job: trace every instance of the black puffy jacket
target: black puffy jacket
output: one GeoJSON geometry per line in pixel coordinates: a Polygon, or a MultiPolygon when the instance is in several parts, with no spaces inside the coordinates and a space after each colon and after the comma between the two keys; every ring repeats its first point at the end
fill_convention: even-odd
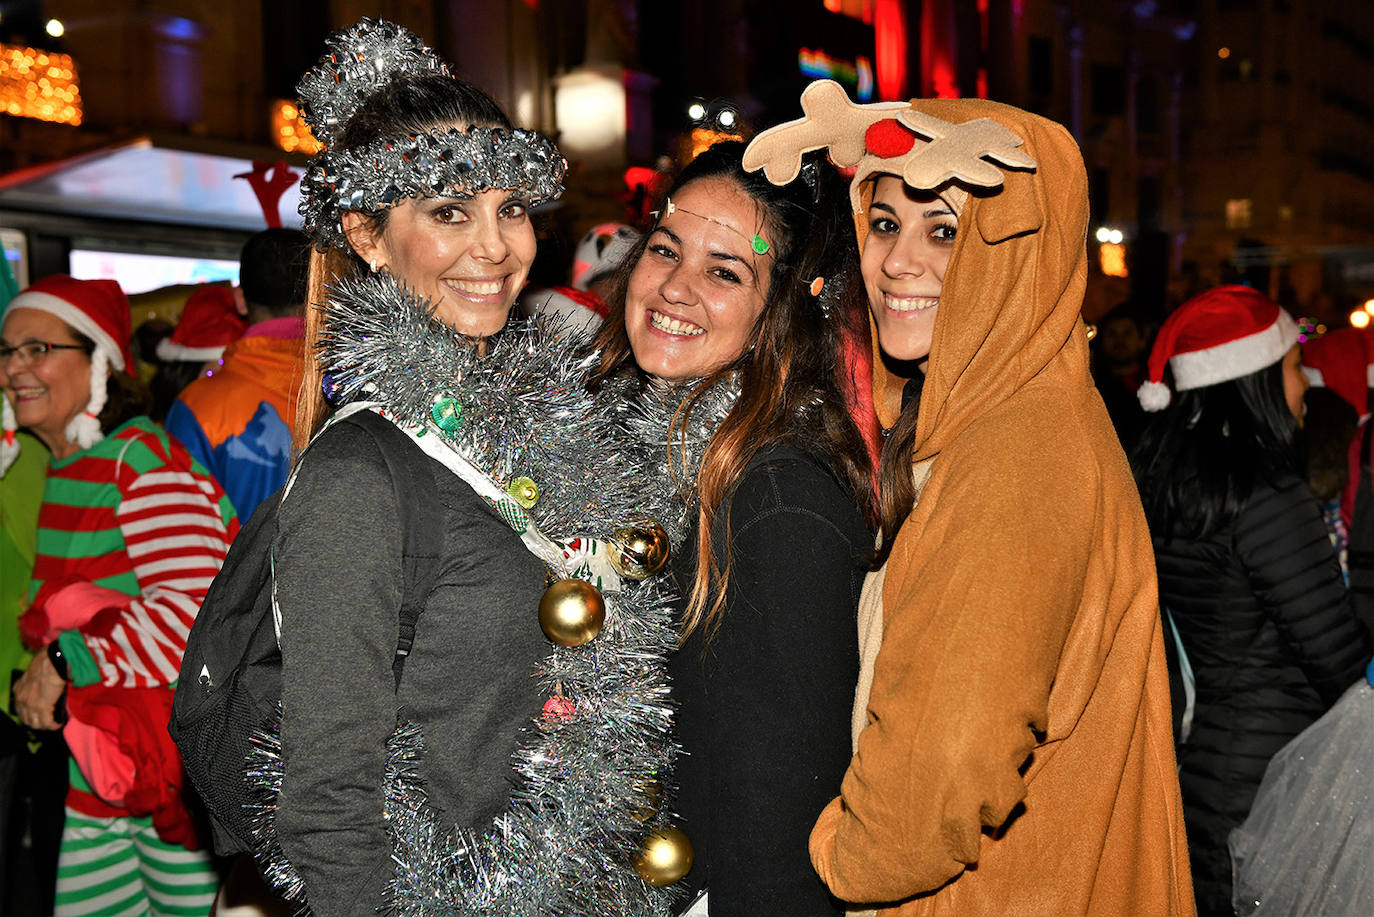
{"type": "Polygon", "coordinates": [[[1271,756],[1325,712],[1362,674],[1371,654],[1368,638],[1351,613],[1339,565],[1315,498],[1305,483],[1293,476],[1257,488],[1234,524],[1196,541],[1155,539],[1161,604],[1172,615],[1194,673],[1196,694],[1191,733],[1179,752],[1180,777],[1199,914],[1232,914],[1230,861],[1227,846],[1228,833],[1245,819],[1271,756]]]}

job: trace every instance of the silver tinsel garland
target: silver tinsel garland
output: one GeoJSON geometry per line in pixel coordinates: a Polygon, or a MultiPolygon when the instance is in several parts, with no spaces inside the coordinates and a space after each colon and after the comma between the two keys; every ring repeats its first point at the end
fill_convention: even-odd
{"type": "Polygon", "coordinates": [[[607,392],[619,409],[633,463],[672,494],[670,502],[659,521],[669,533],[675,550],[685,537],[697,514],[696,481],[698,469],[711,436],[735,405],[739,395],[738,381],[733,378],[718,383],[693,402],[688,402],[701,380],[692,380],[671,384],[655,379],[642,384],[630,373],[607,385],[607,392]]]}
{"type": "Polygon", "coordinates": [[[384,20],[363,18],[351,26],[334,33],[326,41],[326,52],[317,64],[304,74],[297,87],[303,117],[315,138],[326,146],[334,145],[353,116],[375,92],[399,76],[451,75],[448,66],[416,35],[398,24],[384,20]]]}
{"type": "MultiPolygon", "coordinates": [[[[488,827],[447,826],[427,803],[416,765],[425,752],[420,726],[402,722],[393,737],[386,772],[386,816],[396,865],[391,907],[405,917],[475,917],[479,915],[656,915],[668,913],[676,894],[641,881],[630,863],[647,831],[671,823],[668,806],[654,801],[672,793],[672,711],[665,661],[678,642],[667,575],[606,589],[607,619],[598,637],[580,648],[554,646],[536,676],[543,689],[576,705],[569,719],[535,719],[513,761],[519,779],[506,810],[488,827]]],[[[691,510],[691,491],[672,482],[695,479],[695,467],[711,431],[733,404],[735,393],[722,386],[697,405],[685,444],[689,467],[675,477],[667,473],[669,428],[683,390],[658,388],[628,399],[630,383],[618,381],[591,395],[584,384],[596,357],[576,354],[576,336],[534,324],[513,324],[487,342],[486,354],[433,319],[426,305],[382,274],[340,284],[333,290],[320,358],[342,400],[381,401],[396,422],[424,424],[499,485],[524,476],[538,483],[540,499],[528,512],[542,532],[559,542],[586,536],[607,541],[618,528],[649,517],[663,525],[675,550],[681,546],[691,510]],[[433,407],[447,398],[457,403],[462,424],[447,433],[436,424],[433,407]]],[[[273,822],[282,771],[280,740],[274,727],[257,736],[247,775],[261,793],[259,866],[278,889],[304,908],[303,884],[278,845],[273,822]]]]}

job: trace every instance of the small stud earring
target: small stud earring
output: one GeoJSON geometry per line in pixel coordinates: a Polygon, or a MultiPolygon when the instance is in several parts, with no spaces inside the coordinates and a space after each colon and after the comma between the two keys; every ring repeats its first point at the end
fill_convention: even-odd
{"type": "Polygon", "coordinates": [[[375,258],[370,261],[370,271],[374,273],[378,271],[378,264],[375,258]]]}

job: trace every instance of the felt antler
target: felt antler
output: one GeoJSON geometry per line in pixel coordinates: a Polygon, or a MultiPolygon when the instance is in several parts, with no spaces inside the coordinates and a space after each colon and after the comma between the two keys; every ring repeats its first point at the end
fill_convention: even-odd
{"type": "Polygon", "coordinates": [[[876,122],[891,118],[891,113],[907,109],[907,103],[880,103],[864,106],[852,104],[841,85],[831,80],[820,80],[809,84],[800,96],[804,118],[782,124],[761,133],[749,145],[743,158],[743,168],[752,172],[763,166],[767,178],[776,185],[784,185],[795,179],[800,170],[802,156],[807,152],[828,147],[831,159],[839,166],[855,166],[865,155],[865,133],[876,122]]]}
{"type": "Polygon", "coordinates": [[[1021,147],[1024,140],[992,118],[979,118],[958,124],[912,109],[907,103],[853,104],[837,82],[825,80],[809,84],[800,98],[805,117],[762,132],[751,142],[742,160],[748,172],[763,168],[768,180],[781,186],[795,179],[804,153],[827,147],[831,160],[841,167],[857,167],[849,190],[855,212],[860,212],[859,187],[865,179],[878,172],[898,174],[913,188],[932,190],[953,179],[972,186],[995,187],[1003,183],[1002,171],[984,157],[1009,168],[1035,169],[1036,163],[1021,147]]]}
{"type": "Polygon", "coordinates": [[[953,124],[909,108],[897,116],[898,120],[921,135],[930,138],[930,142],[908,160],[902,174],[905,182],[915,188],[932,189],[954,177],[968,184],[994,188],[1003,182],[1001,170],[982,159],[986,157],[1012,168],[1034,169],[1037,163],[1021,148],[1023,140],[1003,125],[987,117],[957,124],[953,124]]]}

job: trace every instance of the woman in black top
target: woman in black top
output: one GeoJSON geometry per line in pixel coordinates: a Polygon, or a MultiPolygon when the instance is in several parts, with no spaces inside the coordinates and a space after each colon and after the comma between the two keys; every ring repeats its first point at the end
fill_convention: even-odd
{"type": "Polygon", "coordinates": [[[839,344],[858,313],[843,299],[853,242],[836,177],[825,163],[811,163],[795,183],[782,189],[741,169],[742,144],[722,142],[687,166],[662,204],[655,225],[628,260],[599,343],[605,350],[600,375],[636,378],[636,398],[665,397],[684,404],[671,430],[648,434],[662,473],[682,480],[690,533],[673,569],[683,596],[683,645],[670,664],[679,711],[678,813],[696,852],[685,913],[711,915],[840,913],[809,864],[807,841],[814,818],[832,796],[850,757],[849,723],[858,664],[855,616],[871,534],[865,514],[872,502],[868,452],[845,403],[846,371],[839,344]]]}
{"type": "Polygon", "coordinates": [[[1162,606],[1175,625],[1195,677],[1195,701],[1190,730],[1180,748],[1180,777],[1195,888],[1200,914],[1233,914],[1228,836],[1246,817],[1270,758],[1333,704],[1360,675],[1371,653],[1367,638],[1350,612],[1340,568],[1317,502],[1301,474],[1295,448],[1307,383],[1300,366],[1296,326],[1283,310],[1256,291],[1239,286],[1214,289],[1187,302],[1164,323],[1150,360],[1151,380],[1141,387],[1146,410],[1168,409],[1154,418],[1131,457],[1154,538],[1162,606]],[[1161,385],[1166,360],[1172,372],[1176,399],[1161,385]]]}

